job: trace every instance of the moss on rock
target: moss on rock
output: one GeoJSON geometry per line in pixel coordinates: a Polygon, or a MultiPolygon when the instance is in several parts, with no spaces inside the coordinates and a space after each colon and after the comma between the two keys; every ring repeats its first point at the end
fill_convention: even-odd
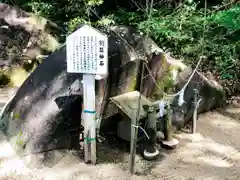
{"type": "Polygon", "coordinates": [[[51,35],[46,33],[43,33],[41,39],[42,37],[40,47],[46,51],[48,52],[52,52],[56,50],[59,46],[60,45],[58,41],[51,35]]]}
{"type": "Polygon", "coordinates": [[[179,60],[176,60],[172,58],[168,55],[164,53],[160,53],[160,58],[158,58],[162,61],[160,71],[159,69],[156,79],[157,86],[154,86],[153,96],[153,100],[158,100],[163,98],[165,93],[173,93],[175,90],[175,88],[177,77],[179,73],[180,72],[187,68],[187,66],[179,60]]]}
{"type": "Polygon", "coordinates": [[[47,55],[52,52],[56,50],[59,46],[59,38],[62,33],[56,24],[40,16],[20,10],[20,9],[0,2],[0,12],[5,13],[0,19],[0,32],[1,38],[0,53],[0,85],[6,85],[7,80],[9,77],[10,86],[20,86],[22,82],[26,79],[30,72],[32,72],[38,64],[36,57],[40,55],[47,55]],[[8,68],[8,70],[4,69],[5,70],[1,69],[3,67],[8,68]],[[1,73],[2,70],[5,73],[1,73]],[[31,63],[27,62],[31,61],[31,63]]]}
{"type": "Polygon", "coordinates": [[[10,68],[6,70],[5,69],[4,75],[8,80],[9,78],[9,82],[8,85],[10,86],[17,87],[21,86],[24,81],[25,81],[29,74],[24,68],[20,67],[12,67],[10,68]]]}
{"type": "Polygon", "coordinates": [[[164,93],[168,92],[173,88],[174,84],[174,82],[171,71],[172,67],[171,66],[168,62],[165,55],[163,54],[161,55],[162,63],[161,69],[158,73],[157,78],[156,76],[156,81],[157,85],[153,87],[155,88],[154,89],[153,96],[154,100],[158,100],[163,98],[164,93]]]}

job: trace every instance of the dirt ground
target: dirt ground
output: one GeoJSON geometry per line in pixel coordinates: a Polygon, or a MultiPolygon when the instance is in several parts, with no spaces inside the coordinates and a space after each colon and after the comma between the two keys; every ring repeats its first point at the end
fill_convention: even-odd
{"type": "MultiPolygon", "coordinates": [[[[6,140],[3,134],[0,135],[0,180],[20,179],[57,180],[89,180],[87,179],[100,180],[104,179],[113,180],[150,180],[152,179],[171,180],[240,180],[240,140],[239,136],[240,128],[240,121],[232,119],[217,112],[209,112],[200,116],[198,123],[198,131],[196,134],[182,133],[175,135],[180,141],[179,147],[175,150],[171,152],[160,149],[161,153],[161,157],[156,162],[146,162],[137,156],[137,167],[138,175],[130,176],[127,170],[128,166],[128,154],[112,148],[111,152],[103,152],[99,154],[103,159],[103,156],[108,157],[109,162],[101,162],[97,166],[87,165],[72,152],[66,151],[61,160],[52,164],[50,163],[46,166],[40,169],[32,169],[26,166],[27,158],[23,159],[16,157],[13,150],[6,140]],[[111,156],[114,157],[111,161],[111,156]]],[[[63,152],[54,152],[56,153],[63,154],[63,152]]]]}
{"type": "Polygon", "coordinates": [[[31,159],[41,156],[41,154],[28,156],[23,158],[18,157],[4,136],[0,131],[0,180],[27,180],[31,179],[36,180],[112,180],[156,180],[154,179],[164,180],[240,180],[240,122],[237,118],[233,119],[240,111],[238,108],[227,109],[228,113],[210,112],[200,115],[197,127],[197,134],[191,134],[184,132],[175,135],[180,141],[178,148],[172,151],[160,149],[161,155],[157,161],[148,162],[137,156],[137,175],[131,176],[128,172],[128,153],[124,152],[118,148],[109,148],[99,147],[98,152],[99,162],[96,166],[90,165],[86,165],[79,156],[77,152],[65,150],[57,151],[52,152],[58,160],[52,159],[46,162],[45,166],[39,169],[28,167],[27,162],[31,159]],[[233,114],[230,118],[229,114],[233,114]]]}

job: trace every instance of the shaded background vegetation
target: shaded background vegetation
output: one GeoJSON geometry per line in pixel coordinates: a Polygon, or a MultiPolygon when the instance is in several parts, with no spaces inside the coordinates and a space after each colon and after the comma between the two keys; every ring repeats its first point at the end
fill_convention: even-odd
{"type": "Polygon", "coordinates": [[[182,59],[190,65],[195,65],[202,53],[203,46],[204,48],[204,56],[207,57],[201,65],[201,70],[212,72],[225,86],[230,92],[234,92],[239,84],[240,74],[240,6],[239,1],[221,0],[206,0],[207,5],[205,10],[205,1],[183,0],[153,0],[83,0],[15,0],[5,0],[4,3],[17,6],[29,12],[33,12],[55,22],[63,29],[64,37],[76,29],[80,23],[90,23],[95,26],[102,25],[107,26],[121,24],[130,25],[135,27],[144,33],[148,33],[163,50],[170,53],[177,58],[182,59]],[[149,13],[152,16],[149,18],[149,13]]]}

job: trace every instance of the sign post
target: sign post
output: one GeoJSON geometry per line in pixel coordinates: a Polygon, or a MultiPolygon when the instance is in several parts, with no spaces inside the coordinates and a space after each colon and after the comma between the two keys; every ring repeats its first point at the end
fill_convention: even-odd
{"type": "Polygon", "coordinates": [[[85,25],[80,28],[67,37],[66,43],[67,59],[67,73],[83,73],[83,109],[84,133],[84,158],[86,163],[91,162],[92,164],[96,164],[96,128],[95,113],[96,115],[95,106],[95,79],[96,75],[105,76],[108,72],[108,39],[106,35],[88,25],[85,25]]]}

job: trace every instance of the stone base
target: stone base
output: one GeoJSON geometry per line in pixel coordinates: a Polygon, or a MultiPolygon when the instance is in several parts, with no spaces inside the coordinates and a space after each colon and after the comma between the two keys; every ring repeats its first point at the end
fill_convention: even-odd
{"type": "Polygon", "coordinates": [[[176,148],[176,147],[179,143],[179,141],[178,140],[173,138],[171,141],[164,141],[163,139],[162,144],[164,148],[172,149],[176,148]]]}
{"type": "Polygon", "coordinates": [[[151,153],[146,151],[147,150],[144,150],[143,155],[144,159],[149,160],[154,160],[158,157],[159,153],[159,152],[156,148],[155,152],[151,153]]]}

